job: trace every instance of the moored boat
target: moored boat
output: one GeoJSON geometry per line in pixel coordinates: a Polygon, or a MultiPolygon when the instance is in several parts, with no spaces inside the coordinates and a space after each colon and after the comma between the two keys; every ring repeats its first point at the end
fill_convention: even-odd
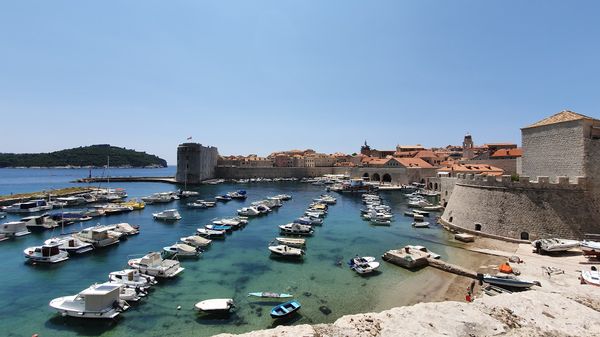
{"type": "Polygon", "coordinates": [[[44,244],[49,245],[59,244],[59,249],[65,251],[70,254],[74,253],[77,254],[81,254],[87,252],[92,251],[94,248],[93,244],[83,241],[71,235],[62,236],[51,238],[45,241],[44,244]]]}
{"type": "Polygon", "coordinates": [[[600,286],[600,274],[597,269],[596,267],[592,266],[590,270],[581,270],[581,272],[580,279],[582,284],[588,284],[598,286],[600,286]]]}
{"type": "Polygon", "coordinates": [[[135,269],[123,269],[125,270],[116,271],[109,273],[109,281],[112,283],[116,283],[121,284],[128,287],[147,289],[158,283],[153,276],[141,274],[139,270],[135,269]]]}
{"type": "Polygon", "coordinates": [[[156,252],[152,252],[140,258],[130,259],[127,264],[134,269],[138,269],[141,273],[157,277],[166,278],[171,278],[176,276],[184,270],[184,268],[180,267],[180,263],[174,260],[162,259],[160,253],[156,252]]]}
{"type": "Polygon", "coordinates": [[[67,296],[56,298],[49,302],[49,306],[64,316],[69,316],[83,318],[98,319],[115,318],[123,311],[127,310],[129,306],[126,301],[122,300],[120,297],[121,284],[102,283],[104,284],[95,284],[75,295],[67,296]]]}
{"type": "Polygon", "coordinates": [[[58,227],[59,225],[55,220],[51,219],[48,214],[42,214],[44,215],[26,217],[21,219],[22,222],[25,222],[27,228],[31,231],[38,231],[42,230],[51,229],[58,227]]]}
{"type": "Polygon", "coordinates": [[[269,298],[289,298],[293,297],[293,295],[284,293],[266,292],[250,292],[249,294],[248,292],[248,297],[252,297],[269,298]]]}
{"type": "Polygon", "coordinates": [[[298,224],[296,223],[289,223],[291,224],[281,225],[279,227],[282,233],[286,234],[295,235],[303,235],[305,236],[312,235],[314,231],[313,230],[311,226],[298,224]]]}
{"type": "Polygon", "coordinates": [[[157,220],[170,221],[174,221],[179,220],[182,218],[178,211],[175,209],[170,209],[157,213],[153,213],[153,218],[157,220]]]}
{"type": "Polygon", "coordinates": [[[163,250],[166,254],[170,256],[185,257],[199,257],[201,253],[200,248],[194,247],[190,245],[183,243],[176,243],[172,245],[164,247],[163,250]]]}
{"type": "Polygon", "coordinates": [[[290,247],[286,245],[278,245],[274,246],[269,246],[268,248],[272,254],[283,257],[296,258],[300,258],[305,254],[304,250],[297,248],[290,247]]]}
{"type": "Polygon", "coordinates": [[[59,249],[60,243],[51,243],[49,244],[45,244],[41,246],[35,247],[30,247],[25,249],[24,252],[25,256],[29,261],[39,263],[56,263],[64,261],[68,259],[68,253],[59,249]]]}
{"type": "Polygon", "coordinates": [[[580,242],[576,240],[570,240],[555,238],[550,238],[546,239],[541,239],[533,241],[532,244],[535,247],[540,249],[545,252],[560,252],[569,250],[573,248],[576,248],[580,246],[580,242]]]}
{"type": "Polygon", "coordinates": [[[430,223],[428,222],[413,222],[412,225],[413,227],[418,228],[428,228],[430,227],[430,223]]]}
{"type": "Polygon", "coordinates": [[[279,318],[284,318],[292,315],[296,312],[301,308],[301,304],[297,301],[296,300],[292,300],[278,305],[271,309],[270,313],[271,317],[276,319],[279,318]]]}
{"type": "Polygon", "coordinates": [[[197,235],[207,238],[224,238],[225,236],[226,231],[222,230],[213,230],[205,228],[198,228],[197,231],[197,235]]]}
{"type": "Polygon", "coordinates": [[[227,298],[225,299],[211,299],[202,301],[195,304],[195,309],[201,312],[208,313],[227,313],[236,306],[233,299],[227,298]]]}
{"type": "Polygon", "coordinates": [[[277,237],[275,240],[280,244],[289,246],[290,247],[301,248],[305,247],[306,243],[306,239],[295,238],[291,238],[277,237]]]}
{"type": "Polygon", "coordinates": [[[511,275],[496,275],[484,274],[482,277],[482,281],[486,283],[498,286],[502,286],[514,288],[521,288],[525,289],[536,285],[540,286],[539,282],[533,281],[523,280],[511,275]]]}
{"type": "Polygon", "coordinates": [[[8,222],[0,225],[0,235],[3,235],[7,237],[18,237],[30,234],[32,233],[27,229],[26,223],[22,221],[14,221],[12,222],[8,222]]]}
{"type": "Polygon", "coordinates": [[[212,241],[203,237],[196,235],[191,235],[193,236],[184,237],[180,238],[181,241],[186,244],[190,245],[194,247],[205,247],[209,245],[212,241]]]}
{"type": "Polygon", "coordinates": [[[595,256],[596,256],[600,255],[600,242],[588,240],[582,240],[580,244],[580,248],[582,251],[584,255],[595,256]]]}

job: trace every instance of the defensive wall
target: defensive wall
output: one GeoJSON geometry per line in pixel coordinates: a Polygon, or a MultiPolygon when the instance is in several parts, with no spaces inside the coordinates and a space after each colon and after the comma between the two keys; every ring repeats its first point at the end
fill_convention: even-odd
{"type": "Polygon", "coordinates": [[[449,188],[452,196],[448,201],[444,212],[441,217],[441,222],[451,228],[462,231],[488,236],[506,238],[513,240],[534,240],[538,238],[556,237],[581,239],[584,233],[600,233],[599,211],[591,197],[587,178],[577,177],[570,180],[565,176],[556,177],[556,182],[550,181],[549,177],[538,177],[536,182],[525,176],[521,176],[519,181],[512,181],[509,175],[498,177],[467,174],[461,174],[456,178],[442,178],[442,199],[449,188]]]}
{"type": "Polygon", "coordinates": [[[307,177],[315,177],[322,176],[326,174],[344,174],[352,178],[368,178],[373,181],[380,181],[389,182],[393,184],[406,184],[423,181],[425,177],[435,174],[435,170],[416,168],[395,168],[362,167],[358,168],[354,167],[264,167],[260,168],[238,167],[228,167],[220,166],[216,168],[215,177],[225,179],[269,178],[286,177],[294,177],[298,178],[307,177]]]}

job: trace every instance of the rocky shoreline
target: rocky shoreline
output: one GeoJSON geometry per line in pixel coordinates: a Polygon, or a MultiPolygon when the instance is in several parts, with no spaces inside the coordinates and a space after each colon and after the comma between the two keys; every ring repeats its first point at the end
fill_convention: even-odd
{"type": "MultiPolygon", "coordinates": [[[[504,250],[496,250],[498,243],[490,245],[486,242],[487,249],[477,245],[472,246],[472,250],[498,257],[517,255],[522,258],[525,262],[515,267],[520,271],[523,278],[540,280],[542,286],[531,290],[510,294],[504,294],[491,297],[480,293],[474,302],[451,301],[420,303],[408,306],[397,307],[377,313],[369,313],[343,316],[331,324],[281,326],[271,329],[250,332],[236,336],[245,337],[305,336],[307,337],[342,336],[354,337],[395,336],[536,336],[600,336],[600,288],[588,285],[581,285],[578,280],[579,270],[589,268],[588,261],[579,254],[571,254],[564,256],[540,256],[531,252],[531,246],[527,244],[503,246],[504,250]],[[564,273],[556,275],[547,275],[542,272],[544,267],[560,268],[564,273]]],[[[217,337],[230,337],[235,336],[230,334],[221,334],[217,337]]],[[[458,281],[463,285],[466,278],[458,281]]],[[[423,299],[429,301],[436,299],[423,299]]]]}

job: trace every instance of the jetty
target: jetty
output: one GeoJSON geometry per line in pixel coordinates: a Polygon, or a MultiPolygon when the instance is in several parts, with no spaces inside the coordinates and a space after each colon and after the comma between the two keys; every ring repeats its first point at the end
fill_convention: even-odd
{"type": "Polygon", "coordinates": [[[406,246],[401,249],[397,249],[388,251],[381,257],[384,261],[392,263],[408,269],[416,269],[429,266],[448,272],[474,279],[479,279],[477,272],[466,269],[466,268],[433,258],[430,253],[426,252],[406,246]]]}
{"type": "Polygon", "coordinates": [[[73,196],[85,193],[89,193],[97,190],[97,188],[85,187],[69,187],[71,188],[66,188],[44,191],[33,192],[8,195],[4,195],[0,196],[0,206],[5,206],[13,204],[19,202],[26,202],[31,200],[61,197],[66,197],[73,196]]]}
{"type": "Polygon", "coordinates": [[[152,177],[136,177],[132,176],[126,177],[114,177],[95,177],[81,178],[74,181],[76,183],[89,183],[112,182],[155,182],[176,184],[177,182],[174,177],[160,177],[156,176],[152,177]]]}

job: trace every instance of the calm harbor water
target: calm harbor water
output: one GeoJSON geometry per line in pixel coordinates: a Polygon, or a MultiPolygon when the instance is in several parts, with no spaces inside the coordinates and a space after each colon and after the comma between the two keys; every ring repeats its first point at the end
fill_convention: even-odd
{"type": "MultiPolygon", "coordinates": [[[[383,262],[379,274],[371,277],[361,277],[347,268],[345,261],[357,254],[380,257],[386,250],[409,244],[422,244],[452,261],[458,252],[445,246],[449,235],[436,226],[430,229],[415,229],[410,226],[410,219],[401,215],[407,205],[402,193],[382,193],[397,217],[390,227],[375,227],[360,219],[361,200],[359,196],[337,195],[338,203],[331,207],[323,226],[316,228],[314,236],[309,238],[305,260],[299,264],[271,258],[266,246],[279,234],[277,225],[288,223],[302,214],[311,200],[323,192],[323,187],[293,182],[270,183],[206,185],[196,188],[202,198],[209,199],[218,194],[239,189],[248,190],[248,201],[232,201],[207,210],[192,210],[185,207],[185,201],[176,201],[170,204],[148,205],[145,210],[95,219],[80,226],[126,222],[141,225],[141,234],[115,246],[95,251],[52,266],[26,265],[22,251],[29,246],[39,245],[54,233],[49,231],[0,242],[0,260],[4,262],[0,279],[0,331],[9,336],[29,336],[37,332],[40,336],[128,336],[142,334],[149,336],[207,336],[222,332],[239,333],[274,326],[268,312],[278,301],[247,298],[247,292],[270,291],[291,293],[303,304],[299,316],[285,324],[322,323],[331,322],[343,315],[389,308],[394,301],[387,301],[383,307],[377,299],[391,287],[397,288],[416,274],[383,262]],[[243,205],[280,192],[291,194],[294,198],[268,216],[252,219],[246,227],[227,236],[225,240],[217,241],[197,260],[181,260],[185,271],[174,280],[162,280],[147,297],[127,311],[116,321],[89,321],[60,317],[48,307],[48,302],[55,297],[74,294],[94,283],[106,281],[109,272],[124,269],[129,258],[175,243],[182,236],[192,235],[197,228],[218,217],[231,216],[243,205]],[[202,317],[192,310],[194,303],[204,299],[233,297],[239,308],[228,318],[212,319],[202,317]],[[173,224],[153,221],[151,213],[168,208],[179,208],[183,219],[173,224]]],[[[0,195],[73,186],[69,181],[88,175],[88,170],[56,169],[0,169],[0,195]]],[[[176,186],[157,183],[111,183],[111,187],[124,187],[132,199],[156,192],[175,190],[176,186]]],[[[163,169],[111,170],[111,175],[161,176],[173,174],[174,167],[163,169]]],[[[401,303],[402,291],[392,293],[401,303]]],[[[17,220],[19,216],[9,215],[4,221],[17,220]]],[[[71,225],[68,230],[78,229],[80,225],[71,225]]]]}

